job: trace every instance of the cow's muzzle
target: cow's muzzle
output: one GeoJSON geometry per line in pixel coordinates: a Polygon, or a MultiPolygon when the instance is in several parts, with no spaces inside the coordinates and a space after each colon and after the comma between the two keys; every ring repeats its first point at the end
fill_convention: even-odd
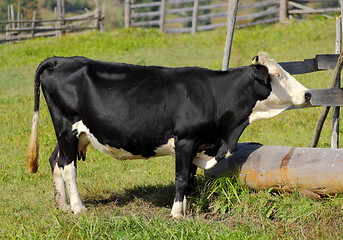
{"type": "Polygon", "coordinates": [[[312,96],[312,94],[309,90],[308,92],[306,92],[304,96],[305,98],[305,103],[307,103],[311,100],[312,96]]]}

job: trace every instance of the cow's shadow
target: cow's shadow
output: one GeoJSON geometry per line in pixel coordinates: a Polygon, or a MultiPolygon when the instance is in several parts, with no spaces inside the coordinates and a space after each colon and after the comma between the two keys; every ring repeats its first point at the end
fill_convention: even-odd
{"type": "MultiPolygon", "coordinates": [[[[85,203],[96,207],[100,205],[109,205],[113,203],[120,207],[125,206],[138,199],[151,204],[156,207],[165,207],[169,208],[173,204],[173,200],[175,195],[175,183],[171,183],[166,185],[161,184],[144,186],[136,186],[132,188],[124,189],[122,193],[111,193],[109,197],[102,199],[93,195],[85,197],[85,203]]],[[[263,145],[256,143],[242,143],[238,144],[237,151],[235,151],[231,157],[221,160],[214,168],[205,171],[206,175],[209,177],[225,175],[227,176],[238,175],[243,165],[251,154],[263,145]]],[[[206,177],[197,176],[194,183],[192,185],[188,196],[196,197],[200,193],[196,190],[198,186],[203,189],[206,177]]]]}
{"type": "Polygon", "coordinates": [[[156,185],[142,186],[136,186],[132,188],[124,189],[124,193],[113,193],[107,198],[100,199],[96,196],[86,196],[85,200],[85,204],[91,205],[95,207],[102,205],[109,205],[113,203],[120,207],[126,206],[132,202],[136,201],[137,199],[151,204],[156,207],[171,207],[175,193],[175,184],[171,183],[172,184],[164,185],[160,184],[156,185]]]}

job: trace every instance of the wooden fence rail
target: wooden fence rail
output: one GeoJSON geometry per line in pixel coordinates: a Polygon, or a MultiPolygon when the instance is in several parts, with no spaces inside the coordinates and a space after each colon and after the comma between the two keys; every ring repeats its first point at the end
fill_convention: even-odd
{"type": "MultiPolygon", "coordinates": [[[[158,2],[133,3],[133,0],[125,0],[125,27],[159,27],[162,32],[181,33],[201,31],[226,26],[228,10],[228,2],[225,0],[216,4],[209,4],[208,1],[200,0],[162,0],[158,2]]],[[[304,1],[298,0],[294,1],[286,0],[257,0],[253,3],[248,3],[244,0],[239,1],[236,27],[243,27],[255,25],[263,23],[284,22],[293,17],[298,16],[302,16],[305,14],[319,14],[340,12],[339,0],[308,0],[304,1]],[[329,4],[330,7],[318,7],[316,6],[321,3],[329,4]]]]}

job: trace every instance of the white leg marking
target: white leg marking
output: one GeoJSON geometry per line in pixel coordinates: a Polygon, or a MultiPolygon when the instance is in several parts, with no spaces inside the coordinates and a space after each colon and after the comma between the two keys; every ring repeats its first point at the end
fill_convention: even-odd
{"type": "Polygon", "coordinates": [[[184,216],[186,216],[187,204],[187,200],[186,196],[184,196],[183,203],[183,212],[184,216]]]}
{"type": "Polygon", "coordinates": [[[76,179],[76,169],[73,161],[72,163],[64,167],[62,171],[63,178],[67,187],[69,193],[70,199],[70,203],[72,211],[76,214],[86,210],[85,206],[83,204],[77,188],[76,179]]]}
{"type": "Polygon", "coordinates": [[[172,218],[177,220],[182,219],[185,217],[186,210],[187,204],[186,196],[185,195],[183,201],[174,201],[172,208],[171,213],[172,218]]]}
{"type": "Polygon", "coordinates": [[[230,151],[228,151],[225,156],[225,158],[227,158],[231,156],[232,154],[231,155],[230,151]]]}
{"type": "Polygon", "coordinates": [[[205,169],[209,169],[213,167],[217,164],[217,162],[214,157],[210,160],[205,160],[197,157],[193,159],[193,164],[200,168],[205,169]]]}
{"type": "Polygon", "coordinates": [[[205,169],[209,169],[213,167],[213,166],[217,164],[217,162],[214,157],[209,156],[207,155],[203,152],[200,152],[193,160],[193,164],[200,168],[205,169]]]}
{"type": "Polygon", "coordinates": [[[70,210],[70,207],[67,202],[67,197],[66,193],[65,184],[63,178],[61,169],[59,168],[57,164],[56,164],[53,171],[53,178],[55,194],[55,198],[58,208],[64,211],[66,211],[70,210]]]}

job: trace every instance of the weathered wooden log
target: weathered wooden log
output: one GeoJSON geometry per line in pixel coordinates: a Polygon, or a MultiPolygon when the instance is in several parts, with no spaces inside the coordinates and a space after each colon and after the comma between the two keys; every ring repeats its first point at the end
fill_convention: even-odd
{"type": "Polygon", "coordinates": [[[205,175],[217,177],[228,175],[236,175],[242,184],[249,188],[258,190],[265,189],[283,190],[291,192],[296,190],[298,191],[307,190],[319,194],[331,194],[343,192],[343,149],[315,148],[301,148],[278,146],[265,146],[254,143],[245,143],[243,144],[238,144],[238,149],[229,158],[221,160],[211,169],[205,170],[205,175]]]}

